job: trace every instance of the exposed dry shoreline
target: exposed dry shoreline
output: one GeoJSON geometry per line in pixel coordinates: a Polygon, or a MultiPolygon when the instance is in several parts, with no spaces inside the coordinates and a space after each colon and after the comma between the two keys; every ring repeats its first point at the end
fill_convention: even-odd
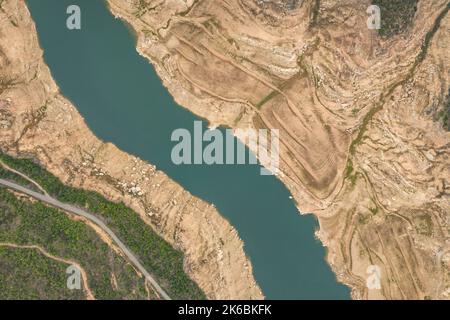
{"type": "Polygon", "coordinates": [[[193,196],[152,165],[121,151],[112,144],[103,142],[93,135],[76,109],[60,92],[43,60],[43,54],[38,42],[36,29],[24,2],[19,0],[3,1],[0,13],[0,62],[2,81],[0,93],[0,147],[2,151],[14,156],[26,156],[36,158],[41,165],[68,185],[98,192],[110,201],[121,201],[134,210],[167,241],[185,253],[185,271],[195,281],[210,299],[259,299],[263,296],[253,277],[251,265],[243,250],[243,244],[233,227],[222,217],[213,206],[193,196]]]}
{"type": "MultiPolygon", "coordinates": [[[[420,1],[414,23],[405,33],[390,39],[382,39],[366,28],[366,9],[370,1],[350,0],[341,4],[328,0],[321,0],[315,15],[311,0],[300,1],[291,7],[282,7],[269,1],[243,0],[132,1],[108,0],[112,12],[128,22],[136,30],[138,51],[152,63],[161,79],[177,103],[209,121],[212,126],[223,125],[235,128],[277,128],[281,130],[281,179],[289,189],[302,212],[313,212],[319,219],[320,229],[316,234],[328,250],[327,260],[340,281],[351,287],[353,299],[450,299],[450,136],[434,118],[446,102],[450,86],[450,17],[447,13],[437,25],[437,18],[444,12],[447,0],[420,1]],[[382,290],[368,290],[366,286],[367,266],[376,264],[382,268],[382,290]],[[423,44],[428,34],[431,40],[424,52],[423,44]]],[[[122,201],[133,209],[168,241],[186,253],[186,270],[211,299],[262,298],[236,231],[212,206],[194,197],[153,166],[122,152],[111,144],[99,141],[90,131],[73,105],[62,96],[42,58],[34,25],[22,0],[8,0],[1,3],[0,52],[1,81],[0,98],[0,149],[10,154],[31,156],[67,184],[99,192],[109,200],[122,201]]]]}
{"type": "Polygon", "coordinates": [[[330,0],[320,1],[317,9],[312,1],[298,1],[290,7],[279,2],[248,0],[172,1],[168,2],[107,0],[112,12],[129,23],[138,35],[137,47],[139,52],[153,64],[162,81],[177,103],[209,121],[212,126],[223,125],[235,128],[275,128],[281,130],[281,180],[289,189],[302,212],[313,212],[319,219],[320,229],[316,234],[328,250],[327,260],[340,281],[351,287],[353,298],[378,299],[450,299],[449,257],[450,185],[450,136],[433,117],[444,105],[450,83],[449,29],[450,16],[445,13],[447,2],[443,0],[430,2],[420,1],[414,22],[404,33],[389,39],[382,39],[366,25],[366,10],[372,1],[349,0],[340,4],[330,0]],[[382,269],[382,290],[368,290],[366,286],[367,267],[376,264],[382,269]],[[424,38],[431,40],[424,49],[424,38]]]}

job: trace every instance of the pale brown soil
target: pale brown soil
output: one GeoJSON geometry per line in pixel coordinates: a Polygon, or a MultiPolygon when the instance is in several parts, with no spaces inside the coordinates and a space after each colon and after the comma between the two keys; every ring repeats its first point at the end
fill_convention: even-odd
{"type": "Polygon", "coordinates": [[[14,156],[27,156],[38,160],[41,165],[69,185],[99,192],[109,200],[123,202],[138,213],[144,221],[175,247],[183,251],[185,255],[185,270],[210,299],[262,299],[262,294],[253,277],[251,265],[244,253],[242,242],[235,231],[213,206],[193,196],[152,165],[121,151],[110,143],[102,142],[93,135],[74,106],[62,96],[42,58],[42,51],[39,47],[34,24],[23,1],[19,0],[1,1],[0,18],[0,150],[14,156]]]}
{"type": "Polygon", "coordinates": [[[152,62],[164,84],[180,105],[209,120],[212,126],[225,125],[235,128],[273,128],[281,130],[281,180],[288,186],[301,212],[313,212],[319,219],[321,228],[318,235],[328,250],[327,259],[340,280],[351,287],[353,298],[376,299],[450,299],[450,200],[450,135],[434,117],[436,111],[442,109],[450,86],[450,14],[444,15],[441,23],[437,23],[439,15],[446,12],[447,0],[419,1],[418,10],[411,26],[402,33],[384,40],[366,26],[368,0],[322,1],[305,0],[296,2],[296,6],[281,5],[282,1],[237,0],[151,0],[137,1],[108,0],[112,12],[130,23],[138,35],[138,51],[152,62]],[[382,290],[368,290],[366,286],[367,267],[374,264],[382,268],[382,290]],[[431,41],[425,50],[422,46],[428,33],[431,41]]]}

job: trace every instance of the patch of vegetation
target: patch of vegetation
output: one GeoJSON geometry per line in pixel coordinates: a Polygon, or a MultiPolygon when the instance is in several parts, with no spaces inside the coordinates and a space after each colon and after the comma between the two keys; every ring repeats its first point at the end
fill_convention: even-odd
{"type": "Polygon", "coordinates": [[[303,74],[303,72],[307,73],[306,67],[304,63],[304,55],[300,55],[297,60],[297,64],[303,69],[288,79],[279,84],[276,89],[273,90],[266,96],[255,105],[256,109],[261,109],[267,102],[274,98],[283,93],[283,91],[291,85],[293,81],[303,74]]]}
{"type": "MultiPolygon", "coordinates": [[[[367,113],[363,119],[363,121],[360,129],[357,136],[352,142],[349,150],[351,155],[354,155],[356,151],[356,147],[363,141],[365,133],[374,115],[383,108],[384,102],[384,98],[382,98],[382,100],[378,105],[374,107],[367,113]]],[[[395,90],[391,88],[389,91],[389,95],[391,91],[395,90]]]]}
{"type": "Polygon", "coordinates": [[[259,102],[254,106],[258,109],[259,109],[270,100],[275,97],[279,94],[279,91],[275,90],[274,90],[271,92],[259,102]]]}
{"type": "Polygon", "coordinates": [[[379,211],[380,210],[379,207],[376,206],[376,207],[369,208],[369,211],[373,214],[371,215],[376,215],[379,211]]]}
{"type": "Polygon", "coordinates": [[[375,216],[379,213],[380,209],[376,206],[374,207],[369,208],[370,214],[361,214],[361,212],[358,216],[358,223],[364,225],[370,222],[373,218],[375,216]]]}
{"type": "Polygon", "coordinates": [[[317,25],[320,11],[320,8],[321,0],[314,0],[314,5],[313,3],[311,18],[310,27],[313,27],[317,25]]]}
{"type": "Polygon", "coordinates": [[[427,214],[422,214],[424,215],[417,216],[414,220],[414,224],[418,233],[426,236],[431,237],[433,234],[433,221],[431,216],[427,214]]]}
{"type": "Polygon", "coordinates": [[[64,185],[59,179],[29,159],[18,159],[10,157],[4,154],[0,154],[0,158],[4,163],[34,180],[52,196],[63,202],[68,203],[84,208],[105,222],[140,260],[144,266],[157,280],[160,284],[173,299],[205,299],[206,297],[197,284],[188,277],[183,268],[183,253],[175,249],[148,226],[139,216],[136,212],[121,203],[115,203],[108,201],[99,194],[95,192],[75,188],[64,185]]]}
{"type": "MultiPolygon", "coordinates": [[[[86,271],[90,287],[95,297],[99,299],[141,299],[146,298],[144,279],[138,276],[127,261],[113,252],[107,244],[103,242],[93,230],[82,222],[71,220],[67,214],[36,201],[21,200],[4,188],[0,188],[0,242],[21,245],[36,245],[53,255],[64,259],[78,262],[86,271]],[[116,276],[117,288],[112,287],[111,274],[116,276]]],[[[45,280],[53,287],[63,276],[65,280],[62,286],[66,287],[66,266],[61,275],[57,269],[53,269],[54,273],[46,272],[45,280]]],[[[8,283],[0,281],[0,292],[10,286],[16,286],[18,282],[22,281],[22,273],[12,273],[17,280],[8,283]]],[[[28,274],[42,274],[41,264],[28,264],[30,269],[28,274]]],[[[20,268],[25,266],[30,261],[10,261],[10,263],[17,264],[20,268]]],[[[28,293],[15,291],[10,289],[13,295],[20,295],[28,299],[28,293]]],[[[0,268],[0,277],[7,278],[6,269],[0,268]]],[[[26,287],[18,286],[26,291],[26,287]]],[[[61,293],[63,289],[55,291],[61,293]]],[[[64,298],[64,295],[57,298],[64,298]]]]}
{"type": "Polygon", "coordinates": [[[422,62],[425,58],[428,52],[429,47],[434,36],[440,27],[441,25],[442,20],[445,18],[448,13],[450,9],[450,3],[449,1],[446,7],[440,14],[437,18],[433,27],[426,35],[421,48],[421,51],[416,60],[415,66],[422,62]]]}
{"type": "Polygon", "coordinates": [[[354,174],[354,170],[353,163],[351,160],[352,159],[348,159],[347,165],[345,171],[345,179],[351,180],[350,181],[353,187],[356,183],[357,179],[357,175],[356,171],[354,174]]]}
{"type": "Polygon", "coordinates": [[[412,24],[417,8],[418,0],[372,0],[372,4],[380,7],[381,11],[381,28],[379,31],[380,36],[384,38],[388,38],[405,32],[412,24]]]}
{"type": "Polygon", "coordinates": [[[444,104],[443,108],[440,110],[436,117],[437,119],[435,120],[443,122],[442,123],[445,130],[450,131],[450,89],[449,87],[449,91],[445,101],[444,104]]]}
{"type": "Polygon", "coordinates": [[[361,225],[365,225],[370,221],[371,217],[370,215],[365,215],[359,214],[358,217],[358,223],[361,225]]]}
{"type": "Polygon", "coordinates": [[[352,142],[349,150],[351,155],[355,154],[357,146],[363,141],[364,136],[369,124],[374,116],[378,111],[382,110],[386,99],[388,97],[393,93],[396,88],[403,85],[409,81],[413,76],[417,68],[423,61],[427,55],[429,47],[433,38],[437,31],[440,27],[442,21],[446,16],[450,10],[450,1],[447,5],[437,18],[432,29],[427,33],[415,62],[409,71],[407,76],[402,80],[392,85],[388,88],[386,93],[381,95],[380,102],[369,111],[364,117],[363,122],[356,138],[352,142]]]}
{"type": "Polygon", "coordinates": [[[11,299],[12,300],[39,300],[37,299],[50,300],[60,299],[69,300],[80,300],[86,298],[82,290],[72,290],[68,289],[66,283],[67,279],[66,270],[68,266],[67,264],[53,260],[45,256],[36,249],[28,248],[22,248],[0,247],[0,299],[5,300],[11,299]]]}
{"type": "Polygon", "coordinates": [[[36,192],[42,193],[41,192],[32,182],[31,182],[17,174],[5,169],[0,165],[0,178],[11,181],[13,181],[36,192]]]}

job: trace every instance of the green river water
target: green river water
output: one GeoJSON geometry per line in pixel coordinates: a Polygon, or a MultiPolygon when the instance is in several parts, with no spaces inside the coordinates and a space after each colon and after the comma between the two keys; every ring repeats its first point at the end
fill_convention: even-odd
{"type": "Polygon", "coordinates": [[[104,141],[110,141],[126,152],[137,156],[155,165],[193,194],[215,205],[219,211],[237,230],[245,245],[245,251],[252,263],[255,278],[268,299],[349,299],[349,288],[338,283],[325,259],[325,250],[319,241],[315,239],[314,232],[318,225],[313,215],[300,216],[285,186],[273,176],[261,176],[259,165],[175,165],[171,160],[171,151],[175,143],[170,140],[173,130],[180,128],[193,129],[194,121],[201,120],[189,111],[177,105],[164,87],[150,63],[136,52],[134,35],[123,22],[113,17],[102,0],[28,0],[27,4],[37,27],[40,43],[44,51],[46,61],[63,94],[73,102],[93,132],[104,141]],[[66,8],[74,3],[81,8],[82,30],[69,30],[66,26],[66,8]]]}

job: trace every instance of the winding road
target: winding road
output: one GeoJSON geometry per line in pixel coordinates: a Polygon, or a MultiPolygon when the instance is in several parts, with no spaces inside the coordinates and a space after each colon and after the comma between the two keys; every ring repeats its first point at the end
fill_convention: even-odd
{"type": "Polygon", "coordinates": [[[19,192],[25,194],[50,205],[57,208],[85,218],[94,223],[110,236],[112,239],[124,253],[127,257],[145,277],[165,300],[172,300],[169,296],[138,260],[136,257],[114,233],[113,231],[100,220],[92,214],[69,204],[63,203],[53,198],[47,194],[41,194],[17,184],[0,178],[0,186],[2,186],[19,192]]]}

